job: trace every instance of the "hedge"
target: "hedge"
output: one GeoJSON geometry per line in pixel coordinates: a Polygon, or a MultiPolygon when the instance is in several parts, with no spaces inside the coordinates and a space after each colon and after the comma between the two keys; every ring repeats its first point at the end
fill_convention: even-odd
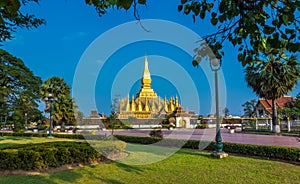
{"type": "Polygon", "coordinates": [[[101,142],[97,141],[97,145],[96,149],[89,144],[85,142],[52,142],[33,144],[28,144],[16,145],[0,149],[0,169],[11,170],[19,169],[24,170],[40,170],[45,169],[51,167],[58,167],[67,164],[83,163],[87,163],[95,161],[102,161],[107,159],[103,156],[113,153],[124,151],[126,143],[119,141],[105,141],[101,142]]]}
{"type": "MultiPolygon", "coordinates": [[[[241,154],[251,156],[257,156],[275,159],[280,159],[290,161],[300,161],[300,149],[292,147],[274,146],[265,146],[259,145],[241,144],[223,142],[224,148],[223,147],[224,152],[241,154]]],[[[136,137],[132,136],[114,135],[117,139],[130,143],[148,144],[152,144],[157,143],[156,145],[172,147],[182,146],[183,148],[196,149],[201,149],[205,146],[205,150],[214,150],[214,142],[194,140],[186,140],[170,139],[166,139],[147,137],[136,137]]]]}
{"type": "MultiPolygon", "coordinates": [[[[234,153],[252,156],[258,156],[275,159],[280,159],[290,161],[300,161],[300,150],[297,148],[286,147],[280,146],[265,146],[259,145],[239,144],[233,143],[223,142],[224,147],[223,150],[229,153],[234,153]]],[[[162,146],[175,147],[179,146],[184,148],[195,149],[201,149],[205,146],[205,150],[214,150],[214,142],[203,141],[195,140],[186,140],[170,139],[166,139],[154,137],[144,137],[132,136],[118,135],[114,135],[114,138],[117,138],[119,140],[130,143],[147,144],[152,144],[157,143],[156,145],[162,146]]],[[[111,136],[106,137],[97,135],[86,135],[86,136],[79,134],[53,134],[53,136],[62,138],[83,139],[111,139],[111,136]]],[[[48,135],[44,134],[32,134],[24,133],[20,136],[37,136],[39,135],[45,137],[48,135]]],[[[17,136],[20,134],[12,133],[4,133],[5,135],[10,136],[17,136]]]]}

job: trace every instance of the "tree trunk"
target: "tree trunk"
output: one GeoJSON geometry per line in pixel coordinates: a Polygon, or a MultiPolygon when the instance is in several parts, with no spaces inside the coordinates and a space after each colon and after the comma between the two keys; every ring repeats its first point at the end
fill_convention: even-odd
{"type": "Polygon", "coordinates": [[[61,132],[65,132],[65,122],[62,122],[61,125],[61,132]]]}
{"type": "Polygon", "coordinates": [[[277,109],[276,106],[275,99],[272,99],[272,116],[273,132],[276,133],[280,133],[280,127],[278,121],[277,109]]]}

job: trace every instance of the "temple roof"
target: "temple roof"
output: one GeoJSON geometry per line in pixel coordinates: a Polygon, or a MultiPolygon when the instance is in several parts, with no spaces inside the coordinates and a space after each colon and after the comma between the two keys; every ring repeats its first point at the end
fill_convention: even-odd
{"type": "MultiPolygon", "coordinates": [[[[279,98],[275,100],[275,105],[276,103],[277,108],[283,108],[287,102],[290,102],[294,100],[293,97],[289,96],[286,96],[279,98]]],[[[259,100],[256,106],[258,106],[260,104],[270,113],[272,113],[272,100],[260,99],[259,100]]]]}

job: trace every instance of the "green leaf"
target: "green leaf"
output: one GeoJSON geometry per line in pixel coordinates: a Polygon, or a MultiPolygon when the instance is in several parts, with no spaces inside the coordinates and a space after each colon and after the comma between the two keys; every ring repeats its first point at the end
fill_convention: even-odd
{"type": "Polygon", "coordinates": [[[295,30],[294,32],[294,29],[287,29],[289,28],[285,29],[285,33],[288,34],[294,34],[295,30]]]}
{"type": "Polygon", "coordinates": [[[200,13],[200,18],[203,19],[205,18],[205,11],[202,10],[200,13]]]}
{"type": "Polygon", "coordinates": [[[284,34],[281,34],[281,38],[282,38],[286,40],[289,38],[284,34]]]}
{"type": "Polygon", "coordinates": [[[220,20],[220,22],[224,22],[226,19],[226,14],[223,14],[217,18],[220,20]]]}
{"type": "Polygon", "coordinates": [[[86,0],[86,4],[91,5],[93,3],[92,0],[86,0]]]}
{"type": "Polygon", "coordinates": [[[218,23],[218,19],[217,18],[213,18],[210,20],[213,25],[216,25],[218,23]]]}
{"type": "Polygon", "coordinates": [[[282,18],[284,24],[287,25],[290,23],[288,15],[283,15],[282,18]]]}
{"type": "Polygon", "coordinates": [[[273,20],[272,23],[272,25],[277,26],[278,26],[278,21],[277,20],[273,20]]]}
{"type": "Polygon", "coordinates": [[[181,4],[185,4],[187,1],[188,0],[181,0],[181,4]]]}
{"type": "Polygon", "coordinates": [[[146,0],[138,0],[138,3],[141,4],[146,4],[146,0]]]}
{"type": "Polygon", "coordinates": [[[245,56],[245,55],[241,53],[239,54],[238,55],[238,59],[239,61],[243,61],[245,56]]]}
{"type": "Polygon", "coordinates": [[[207,9],[209,11],[213,8],[214,4],[213,3],[209,3],[211,4],[208,4],[207,9]]]}
{"type": "Polygon", "coordinates": [[[181,12],[183,8],[183,5],[179,5],[178,8],[178,12],[181,12]]]}
{"type": "Polygon", "coordinates": [[[275,31],[275,27],[265,26],[263,30],[263,33],[267,34],[271,34],[275,31]]]}
{"type": "Polygon", "coordinates": [[[217,13],[216,12],[212,12],[211,15],[214,19],[217,15],[217,13]]]}
{"type": "Polygon", "coordinates": [[[184,8],[184,12],[185,14],[189,14],[191,10],[190,7],[190,5],[185,5],[184,8]]]}
{"type": "Polygon", "coordinates": [[[195,60],[194,61],[193,59],[192,64],[194,67],[198,66],[199,63],[195,60]]]}
{"type": "Polygon", "coordinates": [[[122,7],[126,10],[128,10],[131,6],[133,2],[133,0],[119,0],[119,5],[122,7]]]}
{"type": "Polygon", "coordinates": [[[289,39],[290,40],[294,39],[296,36],[296,34],[292,34],[289,39]]]}

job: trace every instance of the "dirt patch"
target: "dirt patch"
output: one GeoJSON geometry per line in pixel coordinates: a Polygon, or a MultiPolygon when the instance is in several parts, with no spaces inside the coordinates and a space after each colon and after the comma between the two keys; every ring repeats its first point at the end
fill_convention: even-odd
{"type": "Polygon", "coordinates": [[[54,172],[66,170],[78,168],[82,167],[95,165],[99,164],[108,163],[112,161],[119,160],[128,157],[129,153],[125,152],[121,152],[121,153],[112,154],[107,156],[108,157],[104,157],[99,161],[94,161],[89,163],[85,163],[69,164],[54,168],[50,168],[39,170],[28,171],[24,170],[0,170],[0,176],[8,176],[15,175],[13,176],[28,175],[38,175],[48,173],[52,173],[54,172]]]}
{"type": "Polygon", "coordinates": [[[125,158],[129,156],[129,153],[125,152],[119,152],[121,153],[112,154],[107,156],[107,159],[115,161],[115,160],[119,160],[125,158]]]}

